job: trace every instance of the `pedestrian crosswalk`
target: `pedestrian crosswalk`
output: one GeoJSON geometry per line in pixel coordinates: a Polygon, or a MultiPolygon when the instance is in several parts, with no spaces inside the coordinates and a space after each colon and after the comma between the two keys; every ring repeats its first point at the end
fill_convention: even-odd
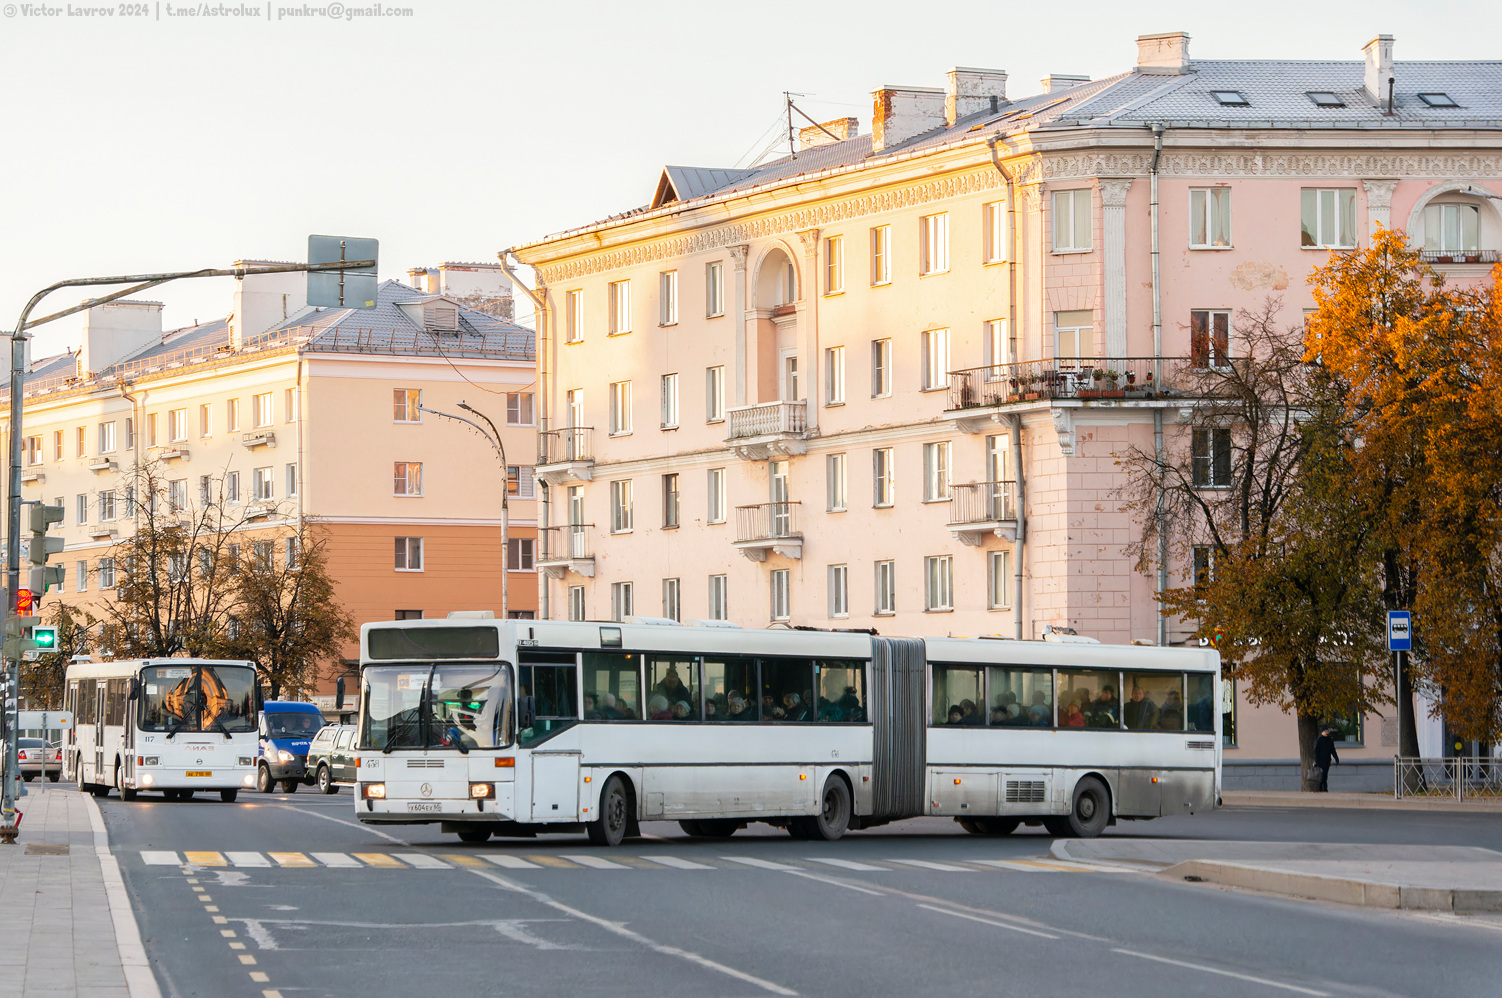
{"type": "Polygon", "coordinates": [[[976,873],[1003,871],[1030,873],[1132,873],[1130,868],[1046,858],[1003,860],[977,858],[942,862],[911,858],[854,860],[834,857],[804,857],[774,860],[748,855],[696,856],[692,859],[672,854],[578,853],[559,854],[498,852],[454,853],[411,851],[377,852],[191,851],[142,850],[138,855],[145,866],[247,869],[325,869],[446,870],[459,869],[628,871],[633,869],[698,871],[723,870],[797,872],[832,868],[863,873],[901,872],[976,873]]]}

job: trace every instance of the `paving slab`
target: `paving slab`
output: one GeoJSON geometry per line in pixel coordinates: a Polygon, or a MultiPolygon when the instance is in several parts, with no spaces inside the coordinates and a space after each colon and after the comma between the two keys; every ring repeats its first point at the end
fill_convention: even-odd
{"type": "Polygon", "coordinates": [[[1349,808],[1418,811],[1442,811],[1502,814],[1502,798],[1466,798],[1462,800],[1444,796],[1406,796],[1398,799],[1392,793],[1324,793],[1281,791],[1227,791],[1222,794],[1223,805],[1234,807],[1274,807],[1349,808]]]}

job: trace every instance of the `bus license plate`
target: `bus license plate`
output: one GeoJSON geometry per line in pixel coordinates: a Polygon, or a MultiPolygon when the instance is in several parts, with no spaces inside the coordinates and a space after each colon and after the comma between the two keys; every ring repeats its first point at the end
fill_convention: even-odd
{"type": "Polygon", "coordinates": [[[185,773],[188,778],[199,777],[203,777],[205,778],[213,776],[211,771],[189,771],[185,773]]]}
{"type": "Polygon", "coordinates": [[[407,808],[409,812],[438,812],[442,810],[442,805],[435,802],[409,802],[407,808]]]}

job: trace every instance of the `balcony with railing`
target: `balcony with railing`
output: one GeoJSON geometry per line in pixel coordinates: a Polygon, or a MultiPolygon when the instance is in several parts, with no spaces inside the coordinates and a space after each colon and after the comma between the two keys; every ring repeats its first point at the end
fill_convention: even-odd
{"type": "Polygon", "coordinates": [[[1203,391],[1203,381],[1192,374],[1230,365],[1232,358],[1216,357],[1208,350],[1204,355],[1191,357],[1079,358],[1055,358],[949,372],[948,412],[959,416],[1010,404],[1067,400],[1078,402],[1177,398],[1197,395],[1203,391]]]}
{"type": "Polygon", "coordinates": [[[538,528],[538,556],[534,564],[551,578],[560,579],[569,571],[585,577],[593,577],[595,573],[595,561],[591,546],[593,524],[570,524],[538,528]]]}
{"type": "Polygon", "coordinates": [[[1017,487],[1014,481],[989,481],[952,485],[950,514],[947,528],[964,544],[978,547],[988,534],[1009,541],[1015,540],[1017,520],[1017,487]]]}
{"type": "Polygon", "coordinates": [[[539,434],[539,452],[535,476],[551,485],[587,482],[591,480],[594,461],[592,450],[592,427],[567,427],[560,429],[544,431],[539,434]]]}
{"type": "Polygon", "coordinates": [[[805,440],[807,433],[807,405],[805,400],[771,402],[727,410],[728,432],[726,444],[745,460],[765,460],[775,456],[799,455],[805,452],[805,440]]]}
{"type": "Polygon", "coordinates": [[[749,560],[760,562],[765,561],[769,551],[790,559],[800,559],[803,539],[795,519],[799,502],[786,501],[736,507],[736,539],[734,546],[749,560]]]}
{"type": "Polygon", "coordinates": [[[1440,265],[1480,264],[1491,265],[1502,260],[1502,252],[1491,250],[1467,249],[1463,250],[1431,249],[1421,249],[1420,259],[1429,264],[1440,265]]]}

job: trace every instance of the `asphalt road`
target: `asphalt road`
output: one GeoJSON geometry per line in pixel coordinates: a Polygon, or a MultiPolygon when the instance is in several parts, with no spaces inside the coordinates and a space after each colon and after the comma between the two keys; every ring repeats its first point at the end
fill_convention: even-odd
{"type": "MultiPolygon", "coordinates": [[[[807,843],[760,825],[724,841],[690,840],[674,824],[644,823],[645,838],[616,850],[594,849],[582,835],[500,840],[469,847],[427,825],[374,829],[357,824],[348,792],[328,797],[308,793],[242,796],[240,803],[105,800],[100,806],[163,991],[167,996],[482,995],[679,996],[977,994],[1018,996],[1105,993],[1133,996],[1496,996],[1502,921],[1364,910],[1238,892],[1056,862],[1047,856],[1051,839],[1025,830],[1003,840],[969,836],[947,819],[919,819],[849,835],[838,843],[807,843]]],[[[1251,808],[1119,826],[1108,835],[1502,846],[1502,821],[1495,815],[1251,808]]]]}

